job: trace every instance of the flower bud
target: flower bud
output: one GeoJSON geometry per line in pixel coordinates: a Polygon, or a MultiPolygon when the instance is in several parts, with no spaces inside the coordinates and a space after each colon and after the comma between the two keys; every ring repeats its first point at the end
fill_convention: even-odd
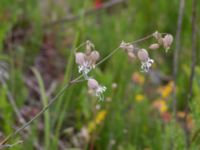
{"type": "Polygon", "coordinates": [[[92,51],[90,55],[90,57],[95,63],[100,57],[100,55],[98,51],[92,51]]]}
{"type": "Polygon", "coordinates": [[[134,46],[130,43],[125,43],[123,40],[120,45],[120,48],[124,49],[125,51],[129,53],[129,52],[133,52],[134,50],[134,46]]]}
{"type": "Polygon", "coordinates": [[[144,49],[140,49],[137,54],[139,59],[143,62],[147,62],[149,58],[148,52],[144,49]]]}
{"type": "Polygon", "coordinates": [[[77,64],[82,65],[84,63],[85,59],[85,54],[81,52],[77,52],[75,55],[75,60],[77,64]]]}
{"type": "Polygon", "coordinates": [[[91,41],[87,40],[86,43],[86,54],[88,54],[94,49],[94,45],[91,41]]]}
{"type": "Polygon", "coordinates": [[[154,38],[157,40],[160,45],[162,45],[163,41],[162,42],[162,37],[161,32],[160,34],[157,30],[155,33],[153,33],[154,38]]]}
{"type": "Polygon", "coordinates": [[[164,35],[166,36],[162,39],[164,48],[167,50],[169,49],[173,41],[173,36],[170,34],[166,34],[168,35],[164,35]]]}
{"type": "Polygon", "coordinates": [[[153,36],[158,40],[162,38],[161,34],[157,31],[153,33],[153,36]]]}
{"type": "Polygon", "coordinates": [[[94,90],[98,88],[99,86],[98,82],[94,79],[88,79],[88,84],[87,82],[89,89],[90,89],[94,90]]]}
{"type": "Polygon", "coordinates": [[[126,43],[123,41],[121,42],[119,47],[123,49],[126,47],[126,43]]]}
{"type": "Polygon", "coordinates": [[[153,45],[152,43],[149,47],[149,49],[155,50],[159,48],[161,46],[159,44],[155,43],[153,45]]]}

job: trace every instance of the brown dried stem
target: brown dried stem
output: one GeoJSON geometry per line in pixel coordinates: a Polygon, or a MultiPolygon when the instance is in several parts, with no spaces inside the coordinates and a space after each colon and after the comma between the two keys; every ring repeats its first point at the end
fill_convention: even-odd
{"type": "Polygon", "coordinates": [[[178,18],[177,27],[175,40],[176,44],[175,42],[175,47],[173,61],[173,78],[174,82],[173,89],[173,112],[175,116],[176,113],[176,105],[177,101],[176,98],[176,82],[177,78],[178,64],[180,47],[180,39],[182,28],[182,23],[184,11],[185,5],[185,0],[180,0],[179,7],[179,11],[178,18]]]}

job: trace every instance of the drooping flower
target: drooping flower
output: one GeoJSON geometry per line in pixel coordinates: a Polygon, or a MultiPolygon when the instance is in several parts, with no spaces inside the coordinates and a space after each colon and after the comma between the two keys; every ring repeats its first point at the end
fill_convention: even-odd
{"type": "Polygon", "coordinates": [[[86,43],[86,54],[89,54],[93,49],[94,51],[95,47],[93,43],[91,41],[87,40],[86,43]]]}
{"type": "Polygon", "coordinates": [[[160,44],[154,43],[150,45],[149,48],[150,49],[155,50],[159,48],[161,46],[159,45],[160,44]]]}
{"type": "Polygon", "coordinates": [[[104,98],[103,94],[106,90],[106,87],[104,86],[99,85],[99,83],[94,79],[90,78],[89,80],[88,78],[88,84],[87,82],[89,89],[93,91],[97,97],[99,97],[100,100],[103,100],[104,98]]]}
{"type": "Polygon", "coordinates": [[[149,58],[149,55],[146,49],[140,49],[137,54],[137,55],[140,60],[142,64],[141,67],[142,71],[147,72],[148,72],[150,67],[151,67],[154,62],[154,60],[149,58]]]}
{"type": "Polygon", "coordinates": [[[163,47],[165,48],[166,52],[169,50],[173,41],[173,36],[170,34],[166,34],[162,40],[163,40],[163,47]]]}
{"type": "Polygon", "coordinates": [[[158,44],[162,45],[163,41],[162,38],[162,34],[157,31],[153,33],[153,37],[157,40],[158,44]]]}
{"type": "Polygon", "coordinates": [[[130,58],[135,58],[135,54],[137,49],[136,48],[133,44],[124,42],[123,40],[120,45],[120,49],[121,48],[127,53],[130,58]]]}
{"type": "Polygon", "coordinates": [[[75,55],[75,61],[77,65],[78,63],[78,67],[79,73],[82,73],[86,80],[87,78],[88,80],[88,73],[94,68],[96,63],[100,57],[100,55],[98,51],[94,50],[92,49],[94,49],[94,45],[89,41],[87,41],[86,44],[86,51],[85,53],[81,52],[77,52],[75,55]]]}
{"type": "Polygon", "coordinates": [[[162,34],[157,31],[154,33],[153,34],[153,35],[157,41],[159,46],[160,45],[161,45],[165,48],[166,52],[169,50],[172,44],[173,40],[173,36],[171,34],[167,34],[163,37],[162,38],[162,34]]]}

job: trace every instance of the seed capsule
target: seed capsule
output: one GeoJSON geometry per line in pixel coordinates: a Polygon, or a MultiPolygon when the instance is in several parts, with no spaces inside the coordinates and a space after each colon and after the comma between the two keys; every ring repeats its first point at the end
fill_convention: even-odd
{"type": "Polygon", "coordinates": [[[143,62],[147,62],[149,58],[148,52],[144,49],[140,49],[137,54],[139,59],[143,62]]]}
{"type": "Polygon", "coordinates": [[[90,57],[95,63],[100,57],[100,55],[98,51],[92,51],[90,55],[90,57]]]}
{"type": "Polygon", "coordinates": [[[97,89],[99,86],[98,82],[94,79],[88,79],[88,83],[87,83],[89,88],[93,90],[97,89]]]}
{"type": "Polygon", "coordinates": [[[85,59],[85,54],[81,52],[79,52],[75,54],[75,60],[77,64],[82,65],[84,63],[85,59]]]}
{"type": "Polygon", "coordinates": [[[152,43],[149,47],[149,49],[155,50],[159,48],[161,46],[159,44],[155,43],[153,45],[152,43]]]}
{"type": "Polygon", "coordinates": [[[173,41],[173,36],[170,34],[166,34],[168,35],[164,35],[166,36],[162,39],[164,48],[167,50],[169,49],[173,41]]]}

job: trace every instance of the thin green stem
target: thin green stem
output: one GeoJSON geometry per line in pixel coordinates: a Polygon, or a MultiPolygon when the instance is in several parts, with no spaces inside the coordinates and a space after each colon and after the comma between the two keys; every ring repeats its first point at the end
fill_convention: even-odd
{"type": "Polygon", "coordinates": [[[146,40],[154,36],[152,35],[154,34],[149,34],[151,35],[148,35],[133,42],[130,43],[135,44],[146,40]]]}
{"type": "Polygon", "coordinates": [[[118,51],[120,47],[117,47],[117,48],[113,50],[110,54],[105,57],[100,61],[95,65],[98,66],[101,64],[113,55],[117,52],[117,49],[118,51]]]}
{"type": "Polygon", "coordinates": [[[46,107],[45,107],[37,114],[30,120],[22,126],[19,128],[13,133],[7,136],[7,138],[0,143],[0,145],[4,145],[6,143],[12,138],[13,138],[20,132],[27,127],[33,122],[41,115],[47,110],[48,110],[50,106],[54,103],[55,103],[56,99],[62,95],[63,95],[66,89],[74,83],[76,83],[82,76],[81,74],[80,76],[66,84],[65,85],[58,93],[54,98],[52,98],[46,107]]]}

